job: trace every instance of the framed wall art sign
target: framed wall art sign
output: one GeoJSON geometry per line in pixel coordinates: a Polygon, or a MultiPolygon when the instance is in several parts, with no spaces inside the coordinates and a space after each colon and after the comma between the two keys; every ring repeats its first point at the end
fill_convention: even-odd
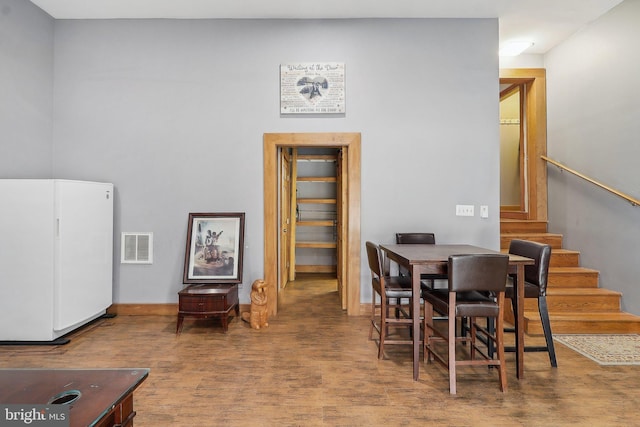
{"type": "Polygon", "coordinates": [[[316,63],[289,63],[280,65],[280,97],[281,114],[336,114],[345,113],[345,64],[336,62],[316,63]]]}
{"type": "Polygon", "coordinates": [[[244,238],[244,213],[190,213],[189,216],[183,283],[188,284],[238,283],[242,283],[242,274],[244,238]]]}

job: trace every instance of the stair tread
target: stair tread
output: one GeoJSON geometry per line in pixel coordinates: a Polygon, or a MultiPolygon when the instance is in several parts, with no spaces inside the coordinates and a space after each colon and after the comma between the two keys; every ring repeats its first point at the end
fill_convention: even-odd
{"type": "Polygon", "coordinates": [[[552,256],[554,253],[559,254],[580,254],[580,251],[570,249],[560,248],[555,248],[553,249],[552,250],[552,256]]]}
{"type": "Polygon", "coordinates": [[[551,267],[550,265],[549,269],[549,273],[561,273],[565,274],[584,273],[599,273],[599,270],[597,270],[585,267],[551,267]]]}
{"type": "MultiPolygon", "coordinates": [[[[554,254],[580,254],[580,251],[562,248],[553,248],[552,251],[552,257],[553,255],[554,254]]],[[[509,249],[507,248],[502,248],[499,250],[503,253],[508,253],[509,249]]]]}
{"type": "Polygon", "coordinates": [[[544,220],[526,220],[520,219],[506,218],[502,218],[501,217],[500,222],[506,224],[526,224],[524,225],[533,224],[548,224],[548,221],[544,220]]]}
{"type": "Polygon", "coordinates": [[[547,291],[547,296],[565,296],[569,295],[584,296],[620,296],[623,294],[620,292],[602,288],[549,288],[547,291]]]}
{"type": "MultiPolygon", "coordinates": [[[[571,256],[575,255],[579,256],[581,254],[580,251],[573,250],[569,249],[559,248],[552,248],[552,255],[551,253],[552,261],[553,264],[554,258],[561,257],[567,255],[571,256]]],[[[508,254],[509,250],[509,248],[502,248],[499,250],[503,253],[508,254]]],[[[574,265],[576,266],[571,265],[572,266],[575,267],[579,267],[579,265],[574,265]]],[[[575,262],[579,262],[577,258],[575,262]]],[[[570,265],[568,265],[565,267],[569,267],[570,265]]]]}
{"type": "MultiPolygon", "coordinates": [[[[616,311],[603,311],[599,312],[593,312],[589,313],[579,312],[571,312],[549,313],[549,317],[552,322],[555,320],[560,321],[573,321],[584,322],[593,321],[604,322],[608,321],[623,322],[640,322],[640,317],[626,312],[616,311]]],[[[525,318],[540,320],[538,311],[524,311],[525,318]]]]}
{"type": "Polygon", "coordinates": [[[547,236],[562,237],[563,235],[559,233],[541,232],[534,232],[524,231],[520,232],[516,231],[510,231],[508,232],[502,232],[501,234],[505,236],[528,236],[535,237],[533,236],[542,237],[547,236]]]}

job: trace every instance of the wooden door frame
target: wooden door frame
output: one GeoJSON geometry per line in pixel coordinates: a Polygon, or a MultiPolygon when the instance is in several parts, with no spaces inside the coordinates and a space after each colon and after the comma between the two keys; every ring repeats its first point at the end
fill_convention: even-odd
{"type": "Polygon", "coordinates": [[[360,224],[361,176],[360,172],[361,158],[361,133],[265,133],[263,139],[264,211],[264,278],[267,284],[268,308],[270,315],[276,315],[278,310],[278,273],[278,234],[279,230],[278,217],[278,148],[283,147],[334,147],[348,150],[347,175],[348,186],[345,217],[347,216],[344,255],[348,259],[345,284],[343,284],[347,299],[347,315],[360,315],[360,241],[361,237],[360,224]]]}
{"type": "Polygon", "coordinates": [[[526,168],[527,174],[526,186],[527,208],[524,212],[501,212],[501,218],[529,219],[547,221],[547,171],[545,162],[541,159],[541,155],[546,155],[547,143],[546,98],[546,69],[526,69],[499,69],[500,83],[515,84],[520,84],[524,86],[526,97],[526,127],[524,131],[527,137],[527,164],[526,168]]]}
{"type": "Polygon", "coordinates": [[[286,240],[288,243],[279,247],[280,252],[279,259],[280,264],[279,269],[281,273],[278,278],[278,284],[279,288],[284,288],[289,280],[289,272],[294,269],[291,268],[290,255],[291,250],[290,236],[295,232],[292,228],[294,222],[292,213],[291,202],[291,191],[292,187],[291,180],[291,169],[292,165],[290,152],[283,150],[280,153],[279,165],[281,169],[280,178],[280,222],[279,233],[280,241],[286,240]]]}
{"type": "Polygon", "coordinates": [[[344,243],[347,233],[347,229],[343,213],[348,211],[347,205],[348,197],[348,174],[344,174],[346,169],[343,165],[348,164],[349,152],[345,149],[339,149],[337,156],[336,193],[338,203],[336,206],[336,239],[337,243],[336,254],[336,271],[338,279],[338,290],[342,309],[347,310],[347,295],[345,287],[345,273],[348,269],[348,257],[344,255],[346,249],[344,243]]]}

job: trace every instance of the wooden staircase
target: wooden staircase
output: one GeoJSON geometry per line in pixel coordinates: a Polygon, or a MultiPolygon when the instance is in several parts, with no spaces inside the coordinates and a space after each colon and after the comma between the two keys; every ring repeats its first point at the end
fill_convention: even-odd
{"type": "MultiPolygon", "coordinates": [[[[620,311],[621,293],[599,287],[599,271],[580,266],[579,251],[562,248],[562,235],[547,232],[547,221],[501,219],[501,247],[503,252],[508,252],[509,243],[513,239],[531,240],[552,245],[547,294],[547,299],[552,330],[555,334],[606,333],[640,333],[640,317],[620,311]]],[[[526,299],[525,304],[525,333],[532,335],[543,335],[536,299],[526,299]]],[[[508,304],[505,314],[505,321],[513,322],[513,314],[508,304]]]]}

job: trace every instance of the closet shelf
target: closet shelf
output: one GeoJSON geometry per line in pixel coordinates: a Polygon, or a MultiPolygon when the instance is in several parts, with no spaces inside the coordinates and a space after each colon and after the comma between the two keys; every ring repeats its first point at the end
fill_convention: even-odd
{"type": "Polygon", "coordinates": [[[295,243],[296,248],[308,248],[329,249],[333,249],[337,248],[337,243],[335,242],[318,242],[296,241],[296,245],[295,243]]]}
{"type": "Polygon", "coordinates": [[[335,198],[299,198],[298,197],[297,202],[301,204],[336,204],[336,201],[337,202],[335,198]]]}
{"type": "Polygon", "coordinates": [[[297,160],[300,161],[313,161],[332,162],[337,160],[337,156],[335,155],[328,155],[308,154],[298,154],[297,156],[297,160]]]}
{"type": "Polygon", "coordinates": [[[328,182],[332,183],[337,181],[335,176],[327,177],[329,176],[310,176],[308,177],[297,177],[297,181],[300,182],[328,182]]]}
{"type": "Polygon", "coordinates": [[[331,227],[335,226],[335,221],[331,220],[307,220],[305,221],[297,221],[296,224],[297,226],[318,227],[331,227]]]}

